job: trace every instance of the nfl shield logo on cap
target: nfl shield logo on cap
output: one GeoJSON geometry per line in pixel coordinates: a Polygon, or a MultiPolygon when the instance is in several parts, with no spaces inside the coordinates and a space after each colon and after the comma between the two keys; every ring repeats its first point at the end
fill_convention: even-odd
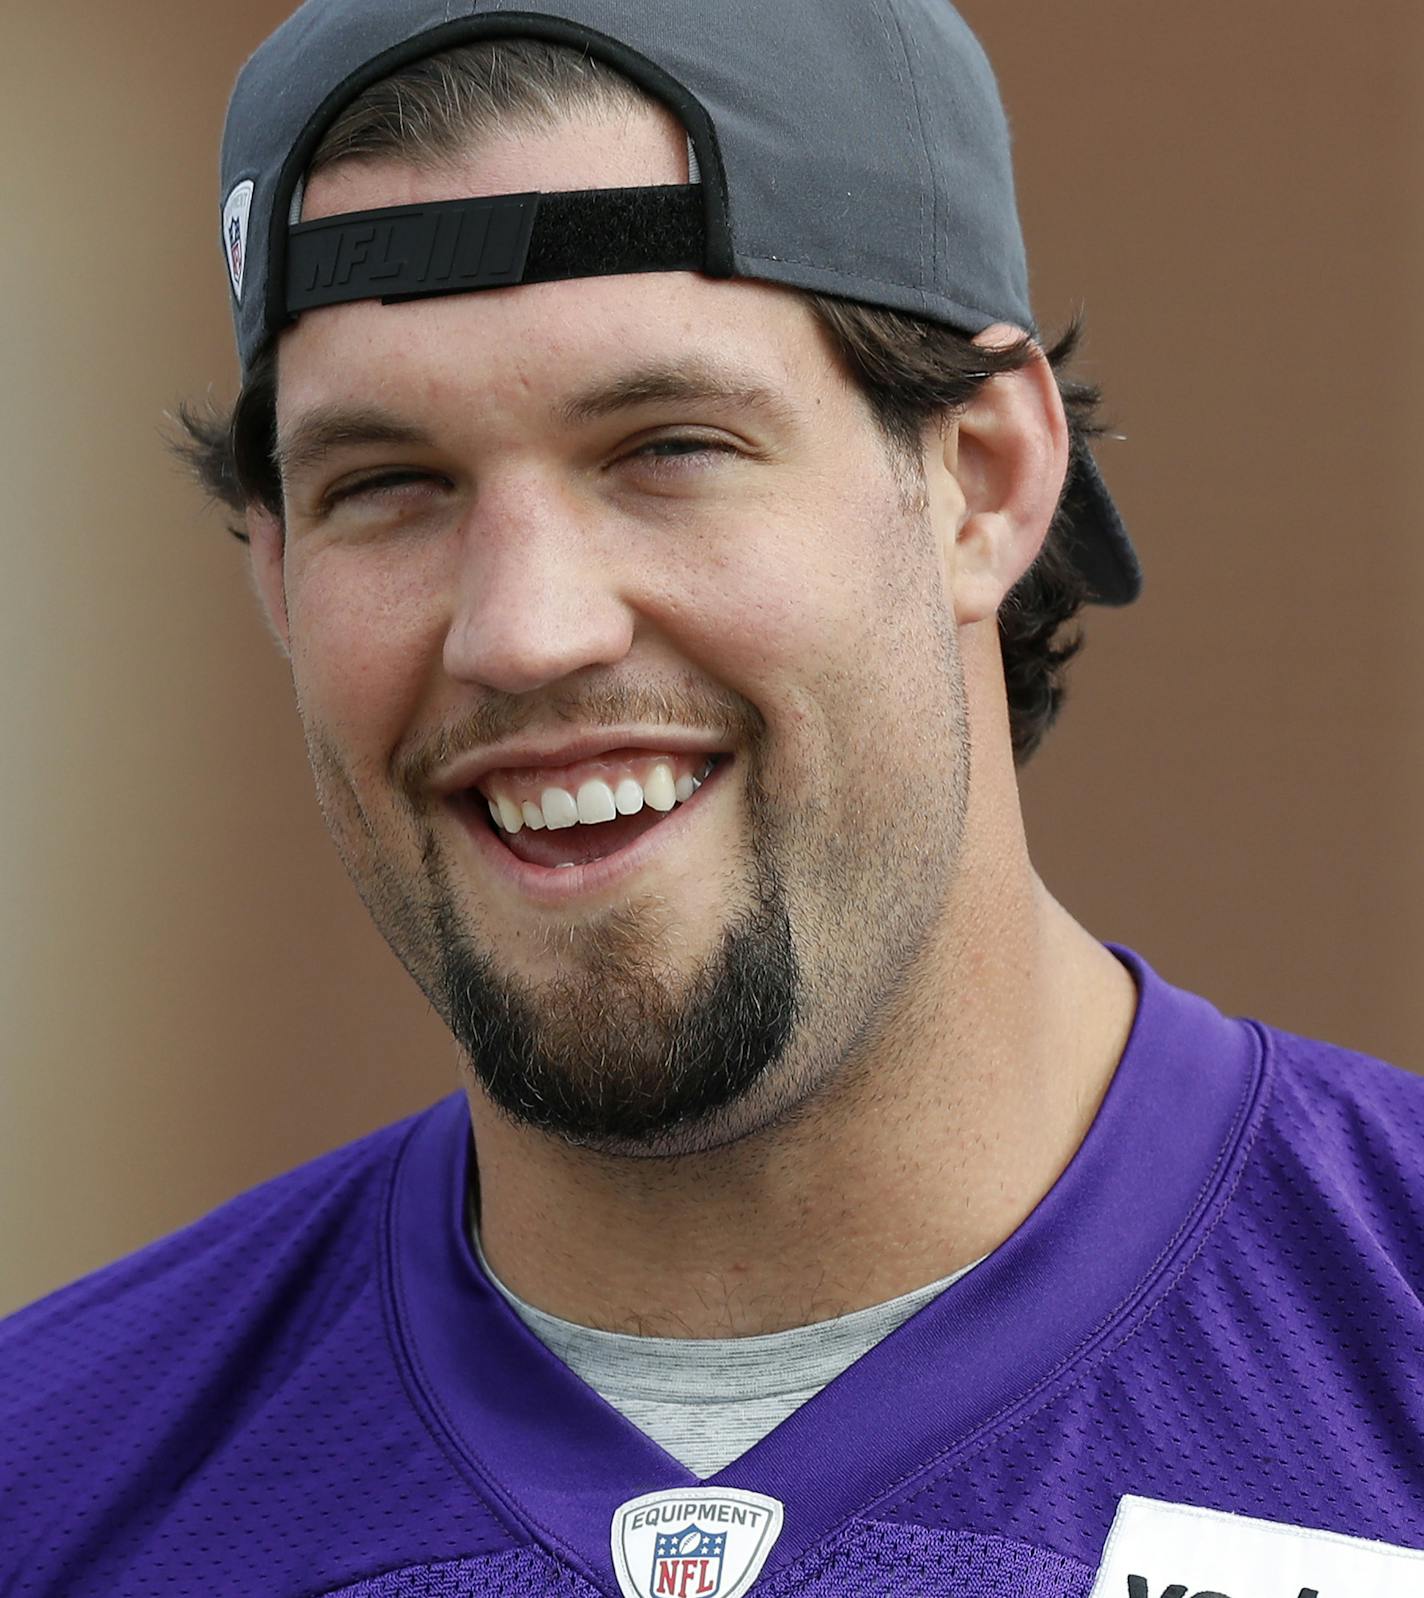
{"type": "Polygon", "coordinates": [[[242,298],[246,261],[246,241],[254,188],[252,180],[246,180],[236,185],[229,194],[223,209],[222,230],[230,281],[235,299],[240,302],[242,298]]]}
{"type": "Polygon", "coordinates": [[[611,1531],[613,1563],[624,1598],[741,1598],[760,1572],[783,1527],[784,1507],[778,1500],[742,1489],[695,1488],[648,1493],[625,1503],[614,1513],[611,1531]]]}

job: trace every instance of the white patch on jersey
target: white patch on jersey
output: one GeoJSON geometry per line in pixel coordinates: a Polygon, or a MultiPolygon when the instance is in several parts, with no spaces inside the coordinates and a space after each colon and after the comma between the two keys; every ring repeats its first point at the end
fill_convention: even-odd
{"type": "Polygon", "coordinates": [[[757,1577],[780,1534],[784,1519],[784,1505],[774,1498],[742,1489],[698,1487],[649,1493],[626,1502],[614,1512],[611,1530],[613,1564],[624,1598],[741,1598],[757,1577]]]}
{"type": "Polygon", "coordinates": [[[227,197],[222,214],[222,237],[224,253],[235,298],[241,302],[246,263],[248,224],[254,189],[253,180],[245,180],[234,187],[227,197]]]}
{"type": "Polygon", "coordinates": [[[1090,1598],[1361,1598],[1418,1598],[1424,1591],[1424,1552],[1340,1534],[1126,1495],[1121,1497],[1090,1598]]]}

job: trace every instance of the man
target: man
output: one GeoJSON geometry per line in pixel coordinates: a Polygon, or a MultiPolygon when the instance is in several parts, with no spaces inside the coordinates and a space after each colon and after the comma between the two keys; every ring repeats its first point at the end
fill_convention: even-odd
{"type": "Polygon", "coordinates": [[[290,664],[324,817],[371,916],[462,1045],[462,1092],[288,1175],[12,1317],[2,1331],[0,1569],[14,1594],[601,1594],[631,1598],[740,1598],[743,1593],[982,1595],[1418,1593],[1424,1586],[1424,1268],[1420,1083],[1381,1063],[1219,1012],[1077,924],[1032,870],[1015,779],[1055,715],[1066,658],[1053,636],[1083,602],[1130,603],[1141,575],[1091,456],[1092,396],[1056,373],[1030,315],[1002,114],[987,63],[941,0],[538,0],[460,8],[402,0],[310,0],[243,68],[224,137],[222,227],[245,385],[230,424],[190,419],[193,459],[243,516],[260,604],[290,664]]]}

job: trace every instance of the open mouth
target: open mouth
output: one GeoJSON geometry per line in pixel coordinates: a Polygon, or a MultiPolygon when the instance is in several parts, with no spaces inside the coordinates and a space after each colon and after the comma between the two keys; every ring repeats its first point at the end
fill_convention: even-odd
{"type": "MultiPolygon", "coordinates": [[[[495,818],[497,806],[477,789],[458,794],[455,801],[471,823],[489,832],[502,848],[527,865],[557,869],[587,865],[622,852],[696,800],[700,792],[733,757],[724,753],[706,757],[696,772],[685,773],[674,788],[670,772],[665,782],[656,781],[646,784],[646,797],[619,789],[619,811],[606,819],[570,819],[570,806],[557,798],[547,803],[548,819],[537,809],[524,811],[543,823],[523,825],[512,831],[495,818]]],[[[610,807],[605,800],[602,805],[583,803],[581,813],[601,816],[610,807]]],[[[506,819],[518,820],[518,813],[505,806],[506,819]]]]}

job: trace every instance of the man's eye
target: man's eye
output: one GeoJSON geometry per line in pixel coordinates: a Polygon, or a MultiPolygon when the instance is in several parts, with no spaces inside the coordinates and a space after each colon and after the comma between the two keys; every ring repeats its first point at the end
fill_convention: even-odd
{"type": "Polygon", "coordinates": [[[336,486],[325,495],[325,503],[329,506],[362,497],[378,498],[409,485],[435,484],[438,480],[426,472],[413,470],[392,470],[336,486]]]}
{"type": "Polygon", "coordinates": [[[633,458],[647,461],[656,466],[665,462],[670,464],[682,460],[692,460],[699,456],[733,455],[737,452],[730,444],[713,438],[692,436],[675,436],[652,440],[640,446],[632,452],[633,458]]]}

